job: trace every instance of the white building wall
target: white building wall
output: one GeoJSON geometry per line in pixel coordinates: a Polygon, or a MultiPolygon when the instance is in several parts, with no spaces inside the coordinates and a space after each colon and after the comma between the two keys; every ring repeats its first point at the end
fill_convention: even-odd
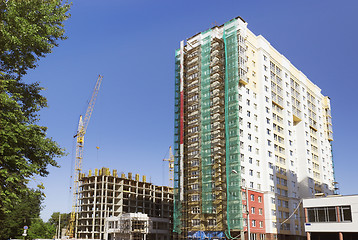
{"type": "Polygon", "coordinates": [[[352,218],[352,222],[333,222],[319,223],[315,222],[313,223],[305,224],[305,231],[308,232],[358,232],[358,195],[354,195],[350,196],[334,196],[322,198],[318,198],[306,199],[303,200],[303,207],[306,208],[322,207],[339,206],[345,206],[350,205],[351,207],[352,218]]]}

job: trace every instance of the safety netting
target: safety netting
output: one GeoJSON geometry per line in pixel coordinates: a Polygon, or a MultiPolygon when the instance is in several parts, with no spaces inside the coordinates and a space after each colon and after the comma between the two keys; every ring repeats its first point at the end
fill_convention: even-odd
{"type": "Polygon", "coordinates": [[[201,165],[202,171],[201,169],[202,193],[201,191],[202,199],[202,213],[212,213],[212,203],[213,199],[212,186],[212,168],[211,145],[211,119],[210,106],[211,108],[210,99],[210,64],[211,34],[211,30],[201,33],[202,37],[201,54],[201,110],[201,165]]]}
{"type": "Polygon", "coordinates": [[[237,32],[238,28],[236,19],[235,19],[224,24],[224,30],[223,37],[225,48],[225,127],[226,149],[226,164],[227,206],[227,227],[228,225],[227,233],[229,238],[231,238],[230,232],[234,230],[242,230],[242,204],[241,189],[240,156],[239,148],[240,150],[239,131],[239,95],[238,91],[239,83],[238,52],[237,32]]]}
{"type": "Polygon", "coordinates": [[[174,200],[173,223],[173,231],[180,234],[181,232],[181,213],[180,190],[180,185],[179,187],[180,181],[179,182],[180,174],[180,166],[179,162],[180,156],[180,50],[178,49],[175,53],[175,90],[174,97],[175,95],[174,103],[175,101],[174,124],[174,180],[174,200]]]}

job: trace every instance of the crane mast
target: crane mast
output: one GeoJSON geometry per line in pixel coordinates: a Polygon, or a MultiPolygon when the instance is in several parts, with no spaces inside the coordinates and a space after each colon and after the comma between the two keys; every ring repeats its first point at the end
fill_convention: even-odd
{"type": "Polygon", "coordinates": [[[72,238],[74,237],[77,238],[78,215],[80,202],[79,197],[79,190],[80,177],[82,169],[82,164],[84,145],[84,138],[88,124],[90,120],[94,107],[103,77],[103,76],[99,75],[95,86],[89,103],[86,112],[84,119],[83,120],[82,114],[80,117],[77,132],[75,136],[73,136],[77,138],[76,145],[76,151],[74,179],[73,192],[72,212],[71,213],[69,227],[67,233],[68,236],[72,238]]]}
{"type": "Polygon", "coordinates": [[[173,188],[174,186],[174,157],[172,152],[172,148],[170,145],[169,150],[169,158],[167,159],[163,159],[163,161],[168,161],[169,163],[169,186],[173,188]]]}

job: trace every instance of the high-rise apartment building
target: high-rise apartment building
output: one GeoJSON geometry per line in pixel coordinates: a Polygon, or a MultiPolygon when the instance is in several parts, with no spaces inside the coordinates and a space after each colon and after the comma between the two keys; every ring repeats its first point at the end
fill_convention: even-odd
{"type": "Polygon", "coordinates": [[[174,145],[175,155],[174,230],[182,239],[197,238],[231,239],[250,232],[251,239],[299,239],[305,236],[304,232],[301,199],[319,193],[330,194],[334,192],[334,173],[331,150],[332,130],[329,98],[321,94],[321,90],[296,68],[261,35],[257,36],[247,28],[247,23],[239,17],[224,24],[199,33],[181,42],[175,57],[175,124],[174,145]]]}

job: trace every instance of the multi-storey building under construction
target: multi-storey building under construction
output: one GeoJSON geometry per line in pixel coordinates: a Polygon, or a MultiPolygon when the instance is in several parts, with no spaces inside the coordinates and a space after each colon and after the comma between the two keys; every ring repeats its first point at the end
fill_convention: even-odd
{"type": "MultiPolygon", "coordinates": [[[[81,174],[80,179],[80,209],[77,227],[77,235],[81,239],[109,239],[104,235],[106,226],[106,219],[128,213],[141,213],[145,214],[149,217],[169,219],[168,232],[170,233],[172,229],[173,193],[173,189],[166,186],[157,186],[151,183],[146,182],[146,176],[143,176],[141,181],[138,174],[136,174],[134,180],[130,172],[126,178],[125,173],[118,176],[116,169],[111,173],[108,168],[102,168],[93,172],[89,171],[88,175],[81,174]]],[[[166,239],[171,238],[168,235],[166,239]]]]}
{"type": "Polygon", "coordinates": [[[239,17],[224,24],[199,33],[181,42],[175,57],[175,119],[174,148],[175,154],[174,203],[174,231],[183,239],[203,239],[207,238],[224,239],[243,238],[244,234],[252,239],[302,239],[304,234],[301,199],[316,194],[334,194],[334,173],[331,150],[332,130],[329,98],[321,94],[321,90],[297,69],[262,36],[256,36],[247,27],[247,23],[239,17]]]}

